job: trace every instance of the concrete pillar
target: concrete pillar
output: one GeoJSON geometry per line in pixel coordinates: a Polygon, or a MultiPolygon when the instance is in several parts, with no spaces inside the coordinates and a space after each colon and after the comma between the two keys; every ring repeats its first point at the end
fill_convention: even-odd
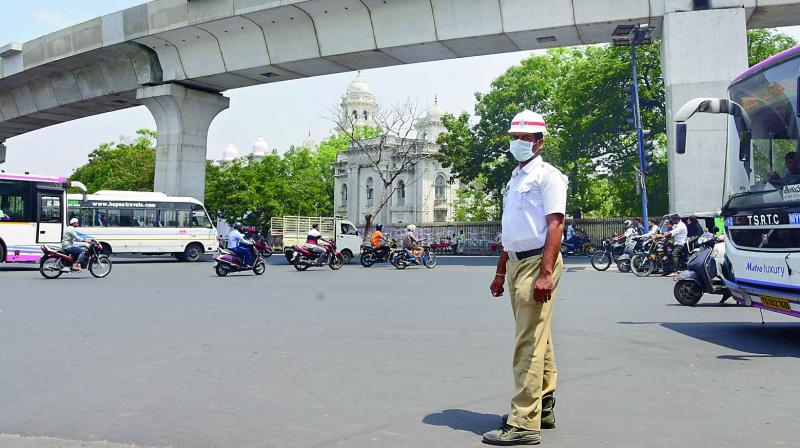
{"type": "Polygon", "coordinates": [[[222,111],[229,107],[229,99],[217,93],[211,93],[192,89],[176,84],[142,87],[137,90],[137,97],[152,113],[156,121],[158,136],[154,190],[172,195],[193,197],[202,201],[204,197],[207,142],[207,133],[212,120],[222,111]]]}
{"type": "MultiPolygon", "coordinates": [[[[696,114],[688,123],[687,152],[681,155],[675,153],[675,132],[673,116],[687,100],[697,97],[727,97],[727,87],[732,80],[747,68],[746,18],[744,8],[730,8],[699,11],[665,12],[663,23],[662,56],[662,68],[666,93],[670,207],[671,212],[684,215],[697,212],[713,212],[720,209],[722,198],[727,130],[727,115],[696,114]]],[[[650,195],[665,193],[654,191],[650,195]]]]}

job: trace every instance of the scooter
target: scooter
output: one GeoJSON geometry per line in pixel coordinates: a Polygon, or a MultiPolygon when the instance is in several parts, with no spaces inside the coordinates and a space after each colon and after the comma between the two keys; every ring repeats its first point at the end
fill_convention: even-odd
{"type": "Polygon", "coordinates": [[[304,271],[313,266],[320,267],[326,264],[332,270],[339,270],[344,264],[344,259],[342,254],[336,250],[336,245],[333,243],[321,246],[325,250],[321,255],[303,246],[297,245],[292,246],[293,252],[291,262],[297,271],[304,271]]]}
{"type": "Polygon", "coordinates": [[[233,272],[253,271],[255,275],[263,275],[266,269],[266,265],[258,249],[254,245],[249,247],[254,261],[252,266],[246,266],[243,261],[239,256],[228,250],[223,248],[219,249],[217,254],[212,257],[217,263],[215,266],[215,271],[218,276],[224,277],[233,272]]]}
{"type": "Polygon", "coordinates": [[[642,251],[642,245],[643,235],[636,236],[632,236],[627,239],[624,246],[623,253],[616,259],[617,267],[620,272],[626,273],[631,271],[631,263],[633,256],[637,253],[642,251]]]}
{"type": "Polygon", "coordinates": [[[566,242],[566,241],[561,244],[561,250],[562,256],[577,255],[583,255],[587,256],[591,255],[593,248],[591,242],[591,238],[581,230],[575,230],[575,235],[570,242],[566,242]]]}
{"type": "Polygon", "coordinates": [[[706,233],[697,240],[697,248],[688,260],[688,269],[680,272],[675,278],[676,283],[673,291],[675,299],[681,304],[687,306],[693,306],[697,304],[705,293],[710,294],[721,295],[720,305],[731,297],[731,293],[725,285],[720,275],[721,271],[721,264],[724,258],[724,243],[718,241],[712,233],[706,233]]]}

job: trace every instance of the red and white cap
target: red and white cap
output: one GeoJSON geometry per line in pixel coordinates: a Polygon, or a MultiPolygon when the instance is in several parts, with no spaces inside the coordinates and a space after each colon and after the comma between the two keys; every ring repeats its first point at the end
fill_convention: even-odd
{"type": "Polygon", "coordinates": [[[511,126],[508,133],[542,133],[543,135],[547,135],[546,124],[543,116],[539,113],[528,110],[524,110],[516,115],[511,122],[511,126]]]}

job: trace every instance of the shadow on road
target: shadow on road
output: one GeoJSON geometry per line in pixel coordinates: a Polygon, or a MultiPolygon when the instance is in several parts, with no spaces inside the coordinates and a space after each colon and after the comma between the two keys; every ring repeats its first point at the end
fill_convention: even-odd
{"type": "Polygon", "coordinates": [[[456,430],[470,432],[478,435],[482,435],[486,432],[496,429],[501,425],[501,416],[494,414],[486,414],[460,409],[448,409],[437,413],[427,415],[423,418],[422,422],[429,425],[440,426],[446,426],[456,430]]]}
{"type": "Polygon", "coordinates": [[[728,354],[716,356],[719,359],[745,361],[755,358],[773,357],[782,358],[800,358],[800,324],[784,322],[763,324],[750,322],[692,322],[688,323],[672,322],[617,322],[621,324],[634,325],[658,325],[681,334],[728,349],[742,352],[742,354],[728,354]]]}

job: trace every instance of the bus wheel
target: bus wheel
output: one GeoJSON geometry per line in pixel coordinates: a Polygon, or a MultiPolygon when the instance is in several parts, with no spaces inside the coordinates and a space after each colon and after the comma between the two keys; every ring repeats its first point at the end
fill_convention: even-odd
{"type": "Polygon", "coordinates": [[[6,255],[5,246],[0,241],[0,263],[2,263],[6,262],[6,255]]]}
{"type": "Polygon", "coordinates": [[[180,261],[194,262],[198,261],[204,253],[203,247],[196,243],[191,243],[193,244],[188,245],[183,253],[183,260],[180,261]]]}

